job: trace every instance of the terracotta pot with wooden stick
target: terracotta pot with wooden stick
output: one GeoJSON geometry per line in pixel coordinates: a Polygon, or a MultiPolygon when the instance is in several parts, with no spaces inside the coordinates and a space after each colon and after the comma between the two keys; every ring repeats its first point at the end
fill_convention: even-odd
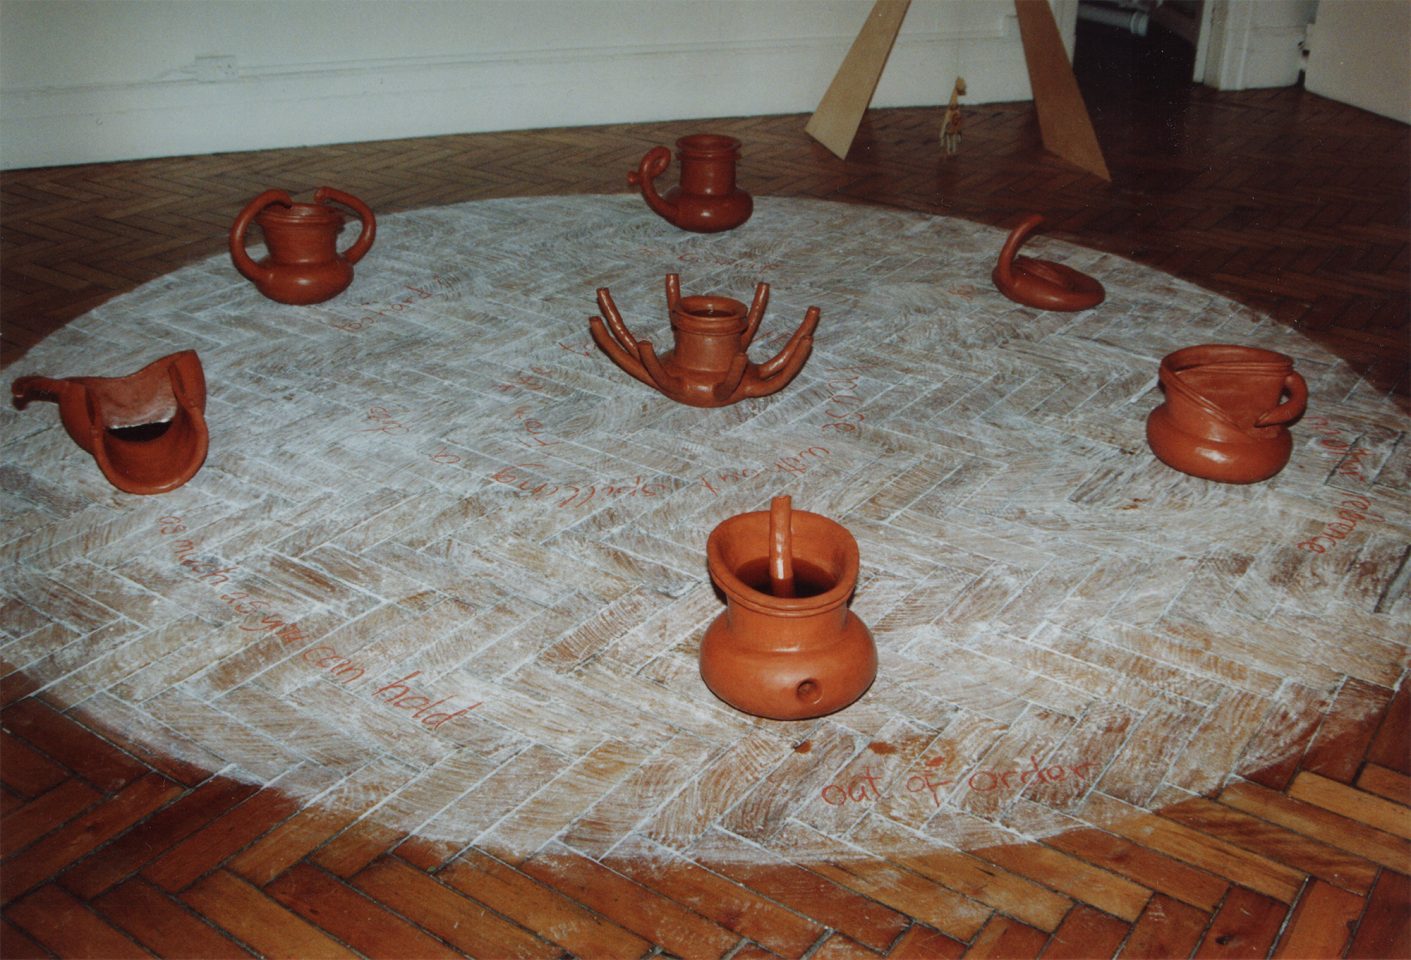
{"type": "Polygon", "coordinates": [[[830,714],[856,701],[871,686],[877,671],[877,653],[870,631],[847,606],[858,581],[859,553],[855,539],[843,526],[818,514],[793,510],[790,496],[774,497],[770,510],[736,515],[718,525],[707,540],[707,565],[712,578],[726,596],[727,608],[709,627],[701,643],[700,669],[707,686],[724,701],[746,713],[771,719],[798,720],[830,714]]]}

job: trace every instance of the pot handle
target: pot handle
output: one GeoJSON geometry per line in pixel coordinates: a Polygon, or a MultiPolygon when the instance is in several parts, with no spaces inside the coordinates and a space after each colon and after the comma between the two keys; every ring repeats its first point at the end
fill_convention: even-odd
{"type": "Polygon", "coordinates": [[[229,247],[233,262],[239,272],[250,280],[258,282],[266,278],[268,271],[255,263],[245,250],[245,235],[253,218],[267,206],[277,203],[287,207],[294,203],[287,192],[280,190],[267,190],[256,197],[241,211],[232,225],[229,235],[229,247]]]}
{"type": "Polygon", "coordinates": [[[24,410],[33,400],[42,400],[56,402],[69,387],[68,381],[35,375],[26,375],[16,379],[11,383],[12,404],[17,409],[24,410]]]}
{"type": "Polygon", "coordinates": [[[370,208],[358,198],[330,187],[325,186],[319,188],[314,195],[315,203],[325,203],[330,200],[343,204],[354,211],[360,219],[362,226],[359,236],[343,255],[348,263],[355,264],[367,253],[375,240],[376,224],[374,215],[370,208]]]}
{"type": "Polygon", "coordinates": [[[654,180],[669,167],[671,160],[671,152],[667,147],[658,146],[649,151],[642,159],[637,170],[629,171],[627,175],[628,185],[639,187],[644,198],[653,211],[670,222],[675,223],[677,215],[677,208],[665,200],[655,189],[654,180]]]}
{"type": "Polygon", "coordinates": [[[1257,427],[1263,427],[1283,425],[1291,422],[1301,416],[1306,408],[1308,397],[1308,388],[1305,380],[1297,371],[1291,371],[1284,380],[1284,387],[1289,393],[1289,399],[1258,417],[1253,424],[1257,427]]]}

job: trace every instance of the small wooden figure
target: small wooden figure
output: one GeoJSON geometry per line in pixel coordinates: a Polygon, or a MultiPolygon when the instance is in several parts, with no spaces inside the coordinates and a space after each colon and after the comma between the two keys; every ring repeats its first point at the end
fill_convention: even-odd
{"type": "Polygon", "coordinates": [[[963,117],[959,107],[959,98],[967,93],[964,78],[958,77],[955,82],[947,110],[944,115],[941,130],[941,141],[946,155],[953,155],[957,153],[963,125],[963,117]]]}

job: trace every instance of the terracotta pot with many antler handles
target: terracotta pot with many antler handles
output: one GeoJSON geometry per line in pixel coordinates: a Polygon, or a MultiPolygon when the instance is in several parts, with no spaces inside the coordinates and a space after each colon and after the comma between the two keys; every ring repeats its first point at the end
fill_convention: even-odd
{"type": "Polygon", "coordinates": [[[777,356],[763,363],[750,362],[747,351],[757,332],[768,302],[769,286],[760,282],[748,312],[743,302],[721,296],[681,296],[679,275],[669,274],[664,282],[674,346],[659,359],[651,342],[637,339],[625,324],[607,288],[597,290],[597,299],[602,315],[589,318],[590,332],[597,345],[625,372],[677,402],[698,407],[726,406],[748,397],[764,397],[780,391],[796,377],[809,358],[821,311],[810,306],[800,326],[777,356]]]}
{"type": "Polygon", "coordinates": [[[333,298],[349,286],[353,278],[353,266],[372,248],[377,226],[372,212],[360,199],[327,186],[317,189],[313,203],[295,203],[287,192],[269,189],[251,201],[238,215],[229,232],[230,254],[238,271],[253,282],[263,295],[278,302],[297,305],[315,304],[333,298]],[[335,245],[346,219],[329,201],[344,205],[356,213],[362,225],[359,236],[342,254],[335,245]],[[245,250],[245,236],[252,222],[261,226],[269,255],[256,263],[245,250]]]}

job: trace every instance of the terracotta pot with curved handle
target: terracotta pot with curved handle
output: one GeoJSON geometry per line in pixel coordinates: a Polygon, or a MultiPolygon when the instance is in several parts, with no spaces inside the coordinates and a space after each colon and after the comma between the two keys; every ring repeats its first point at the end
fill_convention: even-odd
{"type": "Polygon", "coordinates": [[[680,185],[670,188],[664,196],[657,192],[654,182],[670,165],[671,153],[666,147],[655,147],[644,156],[637,169],[627,173],[628,184],[639,187],[648,205],[663,218],[682,229],[695,232],[716,232],[728,230],[743,224],[752,215],[753,203],[750,195],[736,186],[736,170],[741,144],[736,138],[713,134],[696,134],[679,139],[676,143],[681,170],[680,185]]]}
{"type": "Polygon", "coordinates": [[[717,525],[707,540],[707,567],[712,578],[726,596],[726,610],[707,629],[700,647],[701,676],[713,693],[737,709],[756,716],[784,720],[808,719],[837,711],[856,701],[871,686],[877,671],[877,653],[870,631],[848,607],[858,577],[859,555],[856,539],[839,523],[817,514],[792,510],[790,497],[775,497],[770,510],[736,515],[717,525]]]}
{"type": "Polygon", "coordinates": [[[11,384],[12,400],[21,410],[32,400],[57,401],[62,424],[74,443],[93,456],[106,479],[116,488],[132,494],[160,494],[180,487],[197,473],[207,457],[209,438],[205,419],[206,385],[201,362],[195,351],[187,350],[155,360],[135,373],[122,377],[80,377],[57,379],[31,375],[18,378],[11,384]]]}
{"type": "Polygon", "coordinates": [[[1157,372],[1166,400],[1147,417],[1147,440],[1156,456],[1171,467],[1194,476],[1229,483],[1251,483],[1269,479],[1284,468],[1292,452],[1292,437],[1286,426],[1304,414],[1308,398],[1307,383],[1293,368],[1293,359],[1272,351],[1238,345],[1210,344],[1183,348],[1164,357],[1157,372]]]}
{"type": "Polygon", "coordinates": [[[1045,219],[1040,215],[1034,214],[1024,219],[1008,236],[992,274],[992,279],[997,289],[1006,297],[1024,305],[1050,311],[1078,311],[1097,306],[1105,299],[1105,291],[1101,284],[1089,276],[1059,263],[1016,255],[1019,249],[1028,237],[1045,219]]]}
{"type": "Polygon", "coordinates": [[[369,251],[375,239],[376,221],[372,211],[358,198],[329,187],[318,188],[313,203],[295,203],[284,190],[267,190],[255,198],[239,213],[230,230],[229,245],[232,259],[239,272],[253,282],[263,295],[278,302],[299,305],[323,302],[340,294],[353,280],[353,266],[369,251]],[[344,205],[356,213],[362,225],[358,238],[341,254],[335,245],[346,219],[329,201],[344,205]],[[252,221],[262,228],[269,256],[256,263],[246,252],[245,238],[252,221]]]}

